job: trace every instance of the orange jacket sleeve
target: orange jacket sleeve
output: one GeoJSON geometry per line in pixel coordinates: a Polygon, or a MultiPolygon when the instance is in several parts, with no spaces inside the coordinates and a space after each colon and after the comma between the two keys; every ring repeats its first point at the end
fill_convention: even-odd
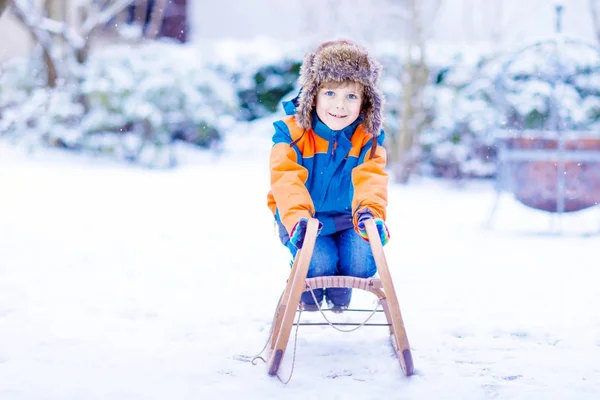
{"type": "MultiPolygon", "coordinates": [[[[292,229],[301,217],[311,218],[315,213],[312,199],[305,185],[308,178],[308,170],[298,163],[298,154],[296,150],[290,146],[287,140],[281,141],[277,140],[271,150],[270,157],[270,176],[271,192],[278,210],[280,218],[288,233],[290,233],[292,229]]],[[[275,134],[280,136],[282,131],[275,134]]],[[[291,137],[289,141],[291,144],[291,137]]]]}
{"type": "MultiPolygon", "coordinates": [[[[388,193],[388,187],[389,177],[385,170],[387,159],[387,154],[384,147],[378,145],[374,157],[365,161],[354,168],[352,174],[352,182],[354,186],[354,194],[352,202],[353,218],[354,226],[357,227],[358,212],[365,209],[369,209],[374,217],[383,219],[385,222],[388,193]]],[[[368,153],[365,157],[369,157],[368,153]]]]}

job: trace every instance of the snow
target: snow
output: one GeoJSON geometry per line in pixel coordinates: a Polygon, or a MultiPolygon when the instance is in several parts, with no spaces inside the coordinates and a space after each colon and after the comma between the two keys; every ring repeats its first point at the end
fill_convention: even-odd
{"type": "MultiPolygon", "coordinates": [[[[491,230],[483,227],[496,196],[489,183],[456,183],[417,178],[409,186],[390,186],[389,223],[392,238],[386,250],[412,350],[417,375],[405,378],[392,352],[386,328],[368,327],[344,334],[327,327],[300,327],[296,344],[292,335],[280,372],[285,380],[294,366],[292,381],[287,386],[268,376],[264,365],[240,361],[259,352],[266,342],[273,312],[288,275],[289,254],[276,237],[266,202],[271,125],[265,120],[237,127],[218,156],[184,147],[177,149],[182,166],[172,170],[149,170],[101,158],[40,149],[31,154],[0,140],[0,399],[224,399],[388,398],[397,399],[597,399],[600,394],[600,299],[598,261],[600,214],[598,208],[563,217],[561,234],[551,230],[549,215],[528,209],[504,195],[491,230]]],[[[373,297],[356,290],[352,307],[371,308],[373,297]]],[[[361,320],[347,312],[333,319],[342,321],[361,320]]],[[[303,313],[303,320],[321,322],[320,315],[303,313]]]]}

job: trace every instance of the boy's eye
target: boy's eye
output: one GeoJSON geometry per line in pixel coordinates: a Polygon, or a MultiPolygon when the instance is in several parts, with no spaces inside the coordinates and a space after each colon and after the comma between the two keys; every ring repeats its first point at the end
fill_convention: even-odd
{"type": "Polygon", "coordinates": [[[326,91],[325,94],[327,96],[333,96],[335,93],[332,91],[326,91]]]}
{"type": "Polygon", "coordinates": [[[354,94],[349,94],[348,97],[350,99],[357,99],[358,97],[354,94]]]}

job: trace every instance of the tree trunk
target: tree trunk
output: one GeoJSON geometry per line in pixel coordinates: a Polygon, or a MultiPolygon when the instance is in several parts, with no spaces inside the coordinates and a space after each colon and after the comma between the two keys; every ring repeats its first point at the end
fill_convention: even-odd
{"type": "Polygon", "coordinates": [[[57,79],[58,75],[56,67],[56,63],[52,56],[52,39],[49,33],[27,23],[27,18],[22,9],[18,7],[14,7],[14,14],[24,25],[29,31],[35,41],[40,44],[43,50],[43,59],[46,66],[47,80],[47,86],[52,88],[56,86],[57,79]]]}
{"type": "Polygon", "coordinates": [[[154,2],[146,29],[145,35],[146,39],[155,39],[161,32],[161,27],[163,24],[163,19],[167,9],[169,5],[167,0],[155,0],[154,2]]]}
{"type": "Polygon", "coordinates": [[[600,43],[600,1],[598,0],[590,0],[590,6],[592,21],[594,28],[597,42],[600,43]]]}
{"type": "Polygon", "coordinates": [[[1,17],[3,13],[8,6],[9,2],[9,0],[0,0],[0,17],[1,17]]]}
{"type": "Polygon", "coordinates": [[[44,62],[46,66],[47,76],[47,86],[51,88],[56,87],[57,79],[58,75],[54,61],[45,47],[43,50],[43,56],[44,62]]]}
{"type": "MultiPolygon", "coordinates": [[[[79,64],[83,64],[87,61],[89,54],[89,50],[92,39],[88,36],[87,40],[85,41],[85,45],[81,48],[76,50],[76,54],[75,55],[76,59],[79,64]]],[[[77,23],[82,24],[89,16],[90,10],[80,6],[77,10],[76,15],[77,23]]],[[[89,35],[91,36],[92,31],[89,35]]]]}
{"type": "Polygon", "coordinates": [[[425,112],[422,96],[428,77],[428,71],[425,60],[425,46],[421,15],[417,0],[410,0],[411,23],[411,36],[407,49],[406,62],[403,74],[403,98],[401,111],[400,132],[395,143],[394,155],[395,171],[395,182],[400,183],[407,183],[418,162],[418,158],[414,150],[415,146],[418,142],[418,137],[423,125],[425,112]]]}
{"type": "MultiPolygon", "coordinates": [[[[409,59],[405,67],[403,83],[404,89],[402,102],[400,131],[397,143],[397,153],[395,173],[395,179],[397,183],[407,183],[412,172],[412,168],[410,160],[410,151],[413,145],[413,135],[411,123],[415,113],[413,101],[414,91],[416,89],[414,85],[414,74],[415,66],[413,62],[409,59]]],[[[412,46],[409,46],[409,55],[411,50],[412,46]]]]}
{"type": "Polygon", "coordinates": [[[43,5],[43,7],[46,11],[46,15],[50,18],[57,21],[65,22],[66,18],[65,7],[64,0],[59,1],[55,0],[46,0],[43,5]]]}
{"type": "Polygon", "coordinates": [[[146,21],[148,13],[150,12],[149,6],[149,0],[135,0],[134,3],[134,12],[132,24],[133,26],[138,25],[140,34],[140,38],[144,38],[145,32],[147,25],[146,21]]]}

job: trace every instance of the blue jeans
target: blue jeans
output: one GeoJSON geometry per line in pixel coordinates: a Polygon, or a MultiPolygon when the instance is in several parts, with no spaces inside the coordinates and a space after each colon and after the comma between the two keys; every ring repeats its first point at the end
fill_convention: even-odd
{"type": "MultiPolygon", "coordinates": [[[[329,235],[317,237],[307,276],[309,278],[320,276],[352,276],[362,278],[372,277],[377,271],[375,261],[369,243],[351,228],[329,235]]],[[[350,288],[329,288],[326,292],[322,289],[313,290],[319,304],[323,300],[324,294],[335,306],[346,306],[350,303],[352,292],[350,288]]],[[[315,304],[311,292],[303,292],[302,301],[306,304],[315,304]]],[[[288,241],[286,245],[294,257],[298,250],[288,241]]]]}

